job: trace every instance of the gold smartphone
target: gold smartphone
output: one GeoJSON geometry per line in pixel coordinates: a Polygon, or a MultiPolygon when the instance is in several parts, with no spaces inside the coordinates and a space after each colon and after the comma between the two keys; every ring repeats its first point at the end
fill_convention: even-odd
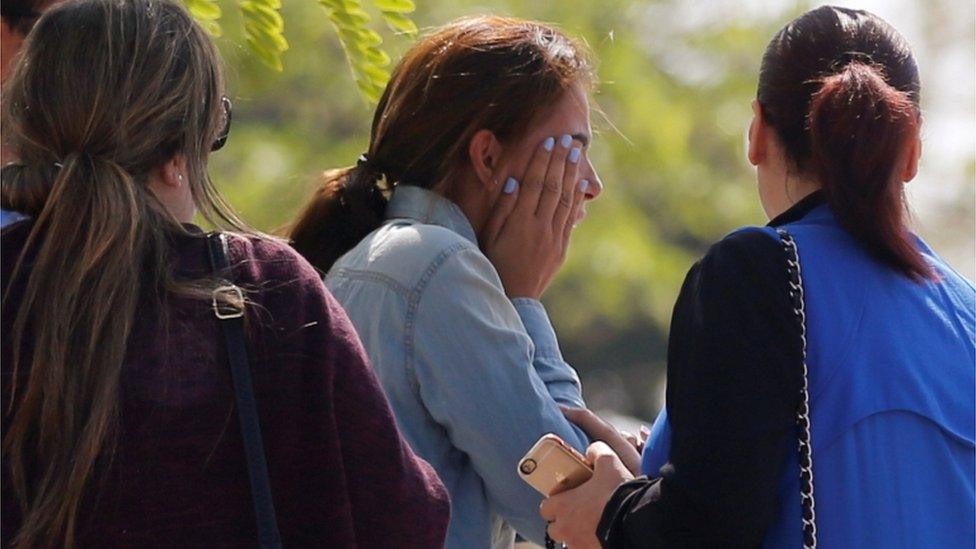
{"type": "Polygon", "coordinates": [[[581,454],[556,435],[551,433],[542,436],[520,461],[518,465],[518,473],[525,482],[547,497],[576,487],[590,479],[593,473],[592,469],[581,454]]]}

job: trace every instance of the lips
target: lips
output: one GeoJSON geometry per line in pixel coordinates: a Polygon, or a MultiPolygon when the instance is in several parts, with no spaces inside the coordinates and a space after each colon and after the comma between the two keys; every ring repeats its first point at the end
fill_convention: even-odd
{"type": "Polygon", "coordinates": [[[574,222],[574,226],[576,226],[580,224],[586,216],[587,214],[585,208],[580,208],[580,209],[574,222]]]}

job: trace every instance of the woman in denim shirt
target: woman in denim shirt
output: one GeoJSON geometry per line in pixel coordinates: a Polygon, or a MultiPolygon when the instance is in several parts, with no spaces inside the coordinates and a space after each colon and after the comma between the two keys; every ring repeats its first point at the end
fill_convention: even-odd
{"type": "Polygon", "coordinates": [[[585,216],[585,202],[598,197],[603,186],[586,156],[591,134],[587,96],[593,81],[590,64],[580,46],[553,28],[533,22],[483,16],[450,23],[419,42],[398,65],[375,113],[369,147],[355,167],[325,173],[325,181],[290,232],[296,248],[326,274],[326,284],[346,309],[362,339],[396,415],[400,429],[416,451],[436,468],[453,500],[447,547],[468,548],[512,546],[516,529],[523,537],[542,544],[546,525],[537,512],[542,498],[517,477],[516,462],[544,433],[556,433],[574,447],[584,450],[589,438],[564,418],[559,406],[584,407],[578,375],[562,358],[555,334],[539,298],[562,263],[573,227],[585,216]]]}

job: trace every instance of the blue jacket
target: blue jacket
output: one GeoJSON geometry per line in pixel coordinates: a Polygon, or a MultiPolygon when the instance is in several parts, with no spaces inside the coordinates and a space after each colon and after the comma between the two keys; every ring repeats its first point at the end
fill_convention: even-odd
{"type": "MultiPolygon", "coordinates": [[[[806,307],[816,516],[820,546],[865,548],[972,547],[976,536],[976,287],[950,268],[919,238],[917,246],[938,273],[940,281],[918,284],[872,258],[838,224],[827,206],[819,206],[798,221],[784,225],[797,242],[802,267],[806,307]]],[[[797,457],[793,452],[780,483],[780,515],[766,534],[765,547],[802,547],[797,457]]],[[[653,475],[667,460],[670,432],[665,412],[656,421],[644,455],[643,472],[653,475]]],[[[774,229],[762,228],[765,233],[778,240],[774,229]]]]}
{"type": "Polygon", "coordinates": [[[515,531],[541,545],[546,525],[538,510],[542,497],[517,476],[517,462],[542,435],[552,431],[583,452],[589,440],[564,418],[556,404],[583,407],[578,375],[562,358],[553,328],[540,301],[507,298],[495,268],[478,248],[474,230],[460,208],[436,193],[413,186],[400,186],[387,207],[387,222],[338,260],[326,276],[326,284],[346,310],[360,336],[396,416],[398,426],[415,451],[435,468],[450,493],[453,509],[447,537],[447,548],[512,547],[515,531]]]}

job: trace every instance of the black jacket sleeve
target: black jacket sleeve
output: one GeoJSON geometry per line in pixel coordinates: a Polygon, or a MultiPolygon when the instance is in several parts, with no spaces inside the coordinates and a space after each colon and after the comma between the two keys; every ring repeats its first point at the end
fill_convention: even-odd
{"type": "Polygon", "coordinates": [[[785,252],[778,241],[754,230],[735,233],[718,243],[689,271],[673,313],[668,355],[667,405],[672,434],[670,461],[660,470],[660,478],[635,480],[620,486],[605,509],[597,535],[608,548],[685,547],[756,547],[778,511],[778,485],[789,450],[795,447],[795,420],[802,380],[802,350],[798,323],[789,300],[785,252]]]}

